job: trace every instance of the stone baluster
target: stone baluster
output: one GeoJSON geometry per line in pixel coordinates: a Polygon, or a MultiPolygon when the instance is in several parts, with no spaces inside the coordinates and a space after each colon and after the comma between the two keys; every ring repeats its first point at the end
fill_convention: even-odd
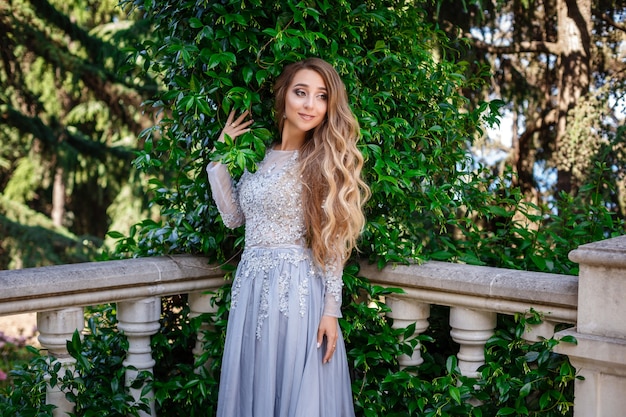
{"type": "MultiPolygon", "coordinates": [[[[151,347],[151,336],[157,333],[160,328],[161,302],[160,297],[151,297],[138,300],[121,302],[117,303],[118,328],[123,331],[129,342],[129,349],[123,365],[136,369],[126,369],[126,385],[130,387],[139,374],[144,371],[152,373],[155,362],[152,356],[151,347]]],[[[148,397],[151,413],[140,412],[140,417],[156,416],[153,393],[149,393],[148,397]]],[[[136,401],[140,400],[142,387],[129,389],[136,401]]]]}
{"type": "Polygon", "coordinates": [[[538,324],[526,324],[526,330],[522,337],[525,340],[532,343],[537,342],[543,339],[549,339],[553,337],[555,332],[555,328],[557,323],[544,318],[542,322],[538,324]]]}
{"type": "MultiPolygon", "coordinates": [[[[213,301],[215,294],[204,292],[196,292],[188,294],[188,304],[190,309],[189,318],[192,319],[199,316],[204,313],[213,313],[217,312],[217,307],[213,301]]],[[[196,360],[204,354],[204,336],[207,331],[210,331],[212,326],[208,323],[204,322],[199,327],[195,346],[192,351],[196,360]]],[[[211,362],[207,361],[204,366],[207,370],[210,368],[211,362]]],[[[195,372],[199,372],[198,368],[195,372]]]]}
{"type": "MultiPolygon", "coordinates": [[[[387,315],[393,319],[393,323],[392,327],[396,329],[401,328],[405,328],[415,322],[415,336],[423,333],[429,326],[428,320],[430,313],[430,304],[426,303],[408,300],[403,298],[386,296],[386,304],[392,311],[387,315]]],[[[418,366],[424,362],[421,356],[421,345],[419,342],[415,347],[412,355],[401,355],[398,359],[401,369],[411,366],[418,366]]]]}
{"type": "Polygon", "coordinates": [[[496,324],[497,313],[486,311],[479,311],[456,307],[451,307],[450,312],[451,338],[461,346],[457,355],[458,361],[458,365],[462,375],[475,378],[481,376],[476,370],[485,363],[484,351],[487,340],[493,335],[496,324]]]}
{"type": "MultiPolygon", "coordinates": [[[[84,327],[84,313],[83,308],[76,307],[53,311],[41,312],[37,313],[37,323],[39,334],[38,339],[43,348],[47,350],[50,356],[62,364],[59,376],[63,376],[67,370],[74,372],[75,359],[68,354],[67,345],[67,341],[71,340],[75,331],[81,332],[84,327]]],[[[53,417],[66,417],[74,411],[74,404],[66,399],[65,395],[58,383],[53,386],[48,384],[46,391],[46,403],[55,405],[56,407],[53,412],[53,417]]],[[[47,379],[51,377],[48,374],[47,379]]]]}

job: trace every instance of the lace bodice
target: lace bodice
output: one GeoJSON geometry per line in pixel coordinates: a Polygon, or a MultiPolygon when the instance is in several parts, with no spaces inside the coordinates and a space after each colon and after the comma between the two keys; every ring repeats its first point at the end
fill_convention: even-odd
{"type": "MultiPolygon", "coordinates": [[[[306,243],[302,201],[302,188],[297,151],[287,151],[269,150],[255,173],[245,172],[236,186],[223,163],[209,164],[207,172],[213,196],[224,223],[228,228],[235,228],[245,224],[245,248],[265,247],[269,248],[290,245],[305,247],[306,243]]],[[[326,292],[324,314],[339,317],[340,313],[342,281],[341,277],[342,271],[341,263],[330,260],[326,263],[324,275],[326,292]]]]}

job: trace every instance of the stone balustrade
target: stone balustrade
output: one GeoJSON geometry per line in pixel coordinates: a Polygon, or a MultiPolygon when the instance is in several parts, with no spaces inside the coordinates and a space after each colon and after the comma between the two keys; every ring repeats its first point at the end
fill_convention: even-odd
{"type": "MultiPolygon", "coordinates": [[[[554,336],[555,324],[570,323],[576,327],[557,333],[555,337],[574,335],[578,341],[578,345],[558,344],[558,352],[568,355],[585,380],[576,382],[576,400],[574,411],[576,417],[614,417],[626,406],[626,360],[626,303],[622,302],[626,291],[626,236],[582,246],[570,255],[572,260],[580,263],[580,277],[437,262],[429,262],[422,265],[396,265],[379,269],[366,263],[361,264],[361,275],[368,277],[374,284],[404,289],[403,293],[387,297],[395,327],[404,327],[415,322],[415,331],[420,334],[427,329],[431,305],[450,306],[451,336],[460,346],[457,358],[462,374],[475,377],[484,360],[484,345],[494,332],[497,314],[515,314],[535,310],[544,314],[544,324],[527,330],[527,340],[554,336]]],[[[214,310],[208,292],[224,284],[223,271],[217,266],[209,265],[203,257],[174,256],[55,266],[0,272],[0,315],[37,312],[40,344],[67,369],[73,369],[73,360],[67,351],[65,341],[84,326],[83,306],[117,302],[118,326],[128,338],[129,348],[125,364],[134,369],[125,376],[129,385],[140,371],[151,372],[155,363],[150,350],[150,337],[159,331],[160,297],[187,293],[191,317],[214,310]]],[[[46,401],[57,406],[54,417],[66,417],[73,409],[58,387],[49,386],[46,401]]],[[[402,367],[422,364],[419,345],[412,354],[398,359],[402,367]]],[[[202,355],[202,340],[193,348],[196,355],[202,355]]],[[[141,416],[156,416],[153,403],[151,411],[141,416]]],[[[140,391],[130,391],[137,398],[140,391]]]]}
{"type": "MultiPolygon", "coordinates": [[[[81,331],[84,326],[84,306],[108,303],[117,303],[118,328],[123,331],[128,340],[129,346],[124,365],[131,367],[126,373],[126,382],[129,387],[137,375],[143,371],[151,372],[155,363],[151,353],[150,338],[160,329],[161,297],[178,294],[189,294],[190,310],[194,316],[213,311],[205,293],[209,290],[220,288],[225,282],[223,272],[218,266],[208,265],[206,258],[182,255],[173,257],[161,257],[53,266],[10,271],[0,271],[0,315],[14,314],[26,312],[37,312],[38,339],[43,348],[61,363],[65,369],[72,370],[75,362],[66,349],[66,341],[71,339],[76,330],[81,331]]],[[[56,417],[66,417],[74,408],[58,386],[47,386],[46,402],[57,407],[52,414],[56,417]]],[[[130,393],[138,400],[142,388],[132,388],[130,393]]],[[[155,416],[154,403],[150,402],[151,412],[139,414],[143,416],[155,416]]]]}
{"type": "MultiPolygon", "coordinates": [[[[380,286],[403,288],[405,294],[395,294],[386,300],[392,311],[391,316],[395,322],[400,320],[399,328],[417,322],[416,333],[427,330],[430,304],[450,306],[451,338],[461,346],[457,356],[459,368],[465,376],[478,377],[477,369],[484,364],[484,348],[487,341],[494,333],[498,313],[511,315],[528,312],[533,309],[544,314],[544,321],[540,326],[529,328],[525,336],[526,340],[535,341],[542,337],[551,338],[554,334],[555,325],[562,323],[576,323],[578,278],[573,276],[512,270],[480,266],[465,265],[431,261],[422,265],[391,265],[379,270],[376,266],[364,264],[361,268],[361,274],[380,286]]],[[[411,357],[405,356],[398,359],[402,367],[421,364],[419,344],[411,357]]]]}

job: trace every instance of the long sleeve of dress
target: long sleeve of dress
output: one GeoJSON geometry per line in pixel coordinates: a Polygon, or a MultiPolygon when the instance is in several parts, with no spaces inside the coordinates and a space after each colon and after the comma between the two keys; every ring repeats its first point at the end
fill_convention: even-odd
{"type": "Polygon", "coordinates": [[[233,229],[240,226],[244,223],[245,219],[238,201],[236,188],[226,166],[220,163],[210,163],[206,169],[210,185],[213,198],[221,215],[223,223],[229,228],[233,229]]]}
{"type": "Polygon", "coordinates": [[[325,295],[323,315],[335,317],[342,317],[341,309],[343,280],[342,278],[343,272],[343,262],[337,259],[338,260],[327,260],[324,278],[325,290],[325,295]]]}

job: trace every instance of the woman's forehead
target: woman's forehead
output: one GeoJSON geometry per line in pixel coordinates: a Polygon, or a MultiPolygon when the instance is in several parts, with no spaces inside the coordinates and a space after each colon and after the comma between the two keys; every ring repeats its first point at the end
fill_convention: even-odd
{"type": "Polygon", "coordinates": [[[309,69],[301,69],[295,73],[293,79],[291,83],[292,87],[298,86],[305,87],[310,89],[319,90],[326,90],[327,88],[323,78],[319,73],[313,70],[309,69]]]}

